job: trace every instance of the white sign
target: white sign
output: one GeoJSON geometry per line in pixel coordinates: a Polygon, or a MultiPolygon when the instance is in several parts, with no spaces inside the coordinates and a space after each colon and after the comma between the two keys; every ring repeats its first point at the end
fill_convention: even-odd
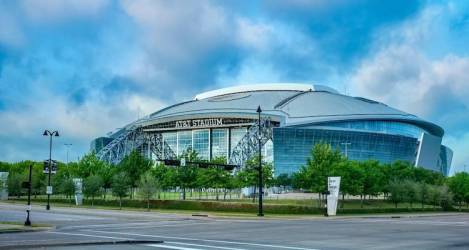
{"type": "Polygon", "coordinates": [[[53,190],[52,186],[47,186],[46,193],[47,194],[51,195],[53,193],[52,190],[53,190]]]}
{"type": "Polygon", "coordinates": [[[180,162],[180,166],[186,166],[186,159],[184,158],[182,158],[180,162]]]}
{"type": "Polygon", "coordinates": [[[78,206],[82,205],[83,201],[82,188],[82,179],[80,178],[73,178],[73,181],[75,185],[75,202],[77,206],[78,206]]]}
{"type": "Polygon", "coordinates": [[[339,195],[341,177],[328,177],[328,188],[329,194],[327,197],[327,214],[331,216],[337,215],[336,214],[339,195]]]}
{"type": "Polygon", "coordinates": [[[7,200],[8,198],[8,187],[7,182],[9,173],[7,172],[0,172],[0,200],[7,200]]]}
{"type": "Polygon", "coordinates": [[[26,210],[29,211],[33,210],[32,209],[32,206],[30,205],[28,205],[26,210]]]}
{"type": "Polygon", "coordinates": [[[176,121],[175,128],[190,128],[211,127],[220,126],[224,123],[222,118],[208,118],[206,119],[200,119],[186,120],[176,121]]]}

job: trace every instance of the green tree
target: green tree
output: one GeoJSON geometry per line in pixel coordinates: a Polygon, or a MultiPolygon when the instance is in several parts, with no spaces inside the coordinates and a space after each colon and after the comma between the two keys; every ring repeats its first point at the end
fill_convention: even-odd
{"type": "Polygon", "coordinates": [[[342,161],[335,170],[333,175],[341,177],[341,181],[340,188],[342,196],[342,200],[341,207],[344,207],[345,199],[345,194],[351,195],[355,196],[363,193],[363,183],[365,174],[358,162],[354,161],[342,161]]]}
{"type": "Polygon", "coordinates": [[[76,174],[80,177],[84,179],[92,175],[96,175],[105,167],[105,163],[97,158],[95,152],[90,152],[92,153],[87,154],[81,158],[76,167],[76,174]]]}
{"type": "Polygon", "coordinates": [[[107,190],[110,188],[113,180],[114,173],[117,168],[111,164],[105,163],[97,170],[97,175],[98,175],[102,178],[103,182],[103,187],[104,201],[106,198],[107,190]]]}
{"type": "Polygon", "coordinates": [[[70,202],[71,204],[75,193],[75,183],[74,183],[72,178],[70,177],[66,177],[62,182],[60,188],[59,188],[61,193],[62,193],[68,197],[70,202]]]}
{"type": "Polygon", "coordinates": [[[17,198],[21,198],[20,197],[23,192],[22,187],[22,182],[26,181],[26,177],[25,175],[21,173],[13,172],[14,173],[10,173],[8,177],[8,191],[10,196],[17,196],[17,198]]]}
{"type": "Polygon", "coordinates": [[[142,175],[138,186],[140,195],[146,200],[147,204],[147,209],[149,212],[150,208],[150,201],[152,197],[156,192],[158,187],[156,181],[154,177],[150,171],[147,171],[142,175]]]}
{"type": "Polygon", "coordinates": [[[419,185],[415,181],[411,180],[406,180],[402,182],[403,188],[406,192],[405,193],[404,200],[409,203],[411,208],[413,207],[413,203],[418,200],[419,189],[418,191],[419,185]]]}
{"type": "Polygon", "coordinates": [[[102,178],[100,176],[96,175],[90,175],[84,180],[83,187],[83,192],[86,197],[92,197],[92,202],[91,204],[93,207],[94,203],[94,197],[100,195],[103,184],[102,178]]]}
{"type": "Polygon", "coordinates": [[[427,203],[429,199],[429,186],[427,183],[423,182],[422,182],[418,184],[418,200],[421,204],[421,207],[424,208],[425,203],[427,203]]]}
{"type": "Polygon", "coordinates": [[[151,169],[152,164],[151,160],[147,159],[138,152],[133,150],[129,155],[124,158],[119,164],[120,169],[124,171],[129,178],[131,187],[131,198],[133,198],[134,188],[137,187],[139,181],[143,173],[151,169]]]}
{"type": "Polygon", "coordinates": [[[389,200],[395,204],[395,208],[397,208],[398,203],[403,202],[405,199],[405,191],[404,186],[402,182],[397,180],[393,180],[388,184],[388,188],[390,196],[389,195],[389,200]]]}
{"type": "Polygon", "coordinates": [[[361,198],[361,207],[363,207],[363,202],[367,195],[370,196],[378,195],[379,193],[384,192],[386,185],[384,173],[383,168],[378,161],[374,160],[367,160],[359,163],[364,173],[362,193],[361,198]]]}
{"type": "Polygon", "coordinates": [[[459,209],[461,209],[462,205],[462,203],[468,200],[469,198],[469,174],[465,172],[461,172],[457,173],[453,176],[449,178],[448,183],[449,188],[451,192],[454,196],[454,201],[458,203],[459,209]]]}
{"type": "Polygon", "coordinates": [[[321,206],[322,200],[322,195],[327,189],[327,177],[332,176],[334,170],[344,159],[344,158],[338,149],[332,149],[331,145],[322,143],[319,143],[314,146],[311,151],[311,156],[307,160],[306,165],[301,167],[299,172],[296,176],[297,180],[297,184],[302,188],[308,190],[312,192],[318,193],[318,205],[321,206]]]}
{"type": "Polygon", "coordinates": [[[129,187],[130,181],[126,174],[124,172],[121,172],[114,174],[111,184],[112,193],[113,195],[118,197],[119,199],[119,206],[121,210],[122,208],[122,199],[127,196],[128,196],[129,191],[129,187]]]}

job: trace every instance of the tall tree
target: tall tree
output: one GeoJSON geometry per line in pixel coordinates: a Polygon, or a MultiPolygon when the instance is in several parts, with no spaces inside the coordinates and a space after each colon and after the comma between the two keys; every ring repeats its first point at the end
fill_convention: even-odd
{"type": "Polygon", "coordinates": [[[131,187],[131,198],[133,198],[134,188],[137,187],[139,181],[143,173],[144,173],[150,169],[152,165],[152,161],[146,158],[136,151],[132,151],[129,155],[124,158],[119,164],[119,166],[126,174],[129,178],[131,187]]]}
{"type": "Polygon", "coordinates": [[[150,211],[150,201],[152,197],[156,192],[158,187],[157,186],[156,180],[153,175],[150,171],[146,171],[141,177],[138,186],[140,195],[144,198],[147,203],[147,211],[150,211]]]}
{"type": "Polygon", "coordinates": [[[458,203],[459,207],[459,209],[461,209],[462,203],[468,200],[469,198],[469,174],[465,172],[461,172],[457,173],[453,176],[449,178],[448,182],[450,191],[453,193],[454,197],[454,201],[458,203]]]}
{"type": "Polygon", "coordinates": [[[306,165],[301,167],[299,172],[297,176],[298,180],[298,184],[301,185],[301,188],[309,190],[313,192],[318,193],[318,205],[321,206],[322,200],[322,195],[327,189],[327,177],[332,176],[336,167],[344,160],[344,158],[338,149],[332,149],[331,144],[319,143],[314,146],[311,151],[311,154],[307,161],[306,165]]]}
{"type": "Polygon", "coordinates": [[[119,199],[119,206],[121,210],[122,208],[122,199],[127,196],[128,196],[130,180],[124,172],[118,172],[120,173],[115,173],[112,179],[111,185],[112,193],[113,195],[118,197],[119,199]]]}
{"type": "Polygon", "coordinates": [[[85,196],[90,197],[92,198],[92,202],[91,204],[93,207],[94,203],[94,198],[102,193],[101,192],[101,191],[103,184],[102,178],[98,175],[90,175],[84,180],[83,187],[83,192],[85,196]]]}

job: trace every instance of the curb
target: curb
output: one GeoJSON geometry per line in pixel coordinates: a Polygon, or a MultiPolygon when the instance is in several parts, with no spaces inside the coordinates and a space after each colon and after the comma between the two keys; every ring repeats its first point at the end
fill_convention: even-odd
{"type": "Polygon", "coordinates": [[[55,229],[57,227],[53,226],[55,227],[41,227],[23,228],[15,228],[3,230],[0,230],[0,234],[15,233],[20,233],[35,232],[46,231],[55,229]]]}
{"type": "Polygon", "coordinates": [[[121,241],[105,241],[83,242],[79,242],[57,243],[43,244],[15,245],[6,245],[0,246],[0,249],[15,249],[32,248],[36,248],[59,247],[76,246],[105,245],[113,245],[136,244],[160,244],[164,242],[165,241],[153,240],[125,240],[121,241]]]}

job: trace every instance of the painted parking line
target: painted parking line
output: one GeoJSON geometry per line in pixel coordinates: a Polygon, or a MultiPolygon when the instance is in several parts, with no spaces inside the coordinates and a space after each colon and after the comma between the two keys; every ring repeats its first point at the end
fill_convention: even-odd
{"type": "Polygon", "coordinates": [[[69,235],[78,236],[90,237],[101,238],[111,239],[122,240],[135,240],[131,238],[115,237],[107,236],[97,235],[93,235],[77,233],[73,233],[59,232],[48,232],[46,233],[53,234],[69,235]]]}
{"type": "Polygon", "coordinates": [[[216,243],[228,244],[239,245],[254,246],[272,248],[284,249],[301,250],[317,250],[319,249],[312,248],[308,248],[288,246],[281,245],[267,244],[255,243],[241,242],[227,241],[221,240],[201,239],[184,237],[180,237],[161,235],[157,235],[139,234],[135,233],[115,232],[110,231],[92,230],[86,230],[84,231],[98,233],[115,234],[133,236],[147,237],[156,238],[185,240],[205,242],[216,243]]]}

